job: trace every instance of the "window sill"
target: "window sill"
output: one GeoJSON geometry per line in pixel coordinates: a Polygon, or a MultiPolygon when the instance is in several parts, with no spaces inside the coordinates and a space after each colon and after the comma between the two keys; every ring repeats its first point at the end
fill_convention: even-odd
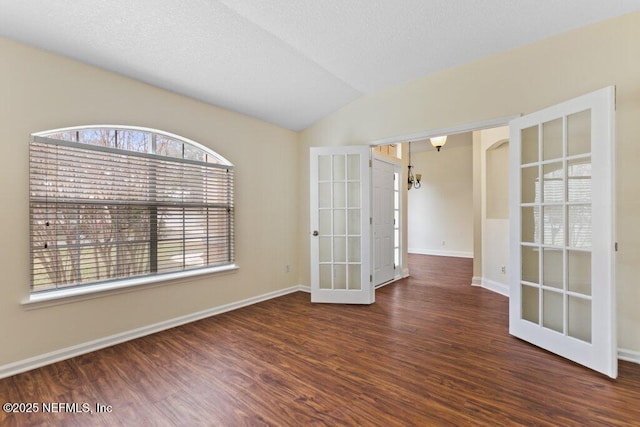
{"type": "Polygon", "coordinates": [[[171,281],[212,274],[221,274],[238,270],[239,267],[235,264],[223,266],[164,274],[159,275],[120,280],[112,282],[48,291],[32,294],[25,300],[22,301],[22,305],[28,309],[32,309],[96,298],[104,296],[133,291],[148,287],[153,287],[166,284],[171,281]]]}

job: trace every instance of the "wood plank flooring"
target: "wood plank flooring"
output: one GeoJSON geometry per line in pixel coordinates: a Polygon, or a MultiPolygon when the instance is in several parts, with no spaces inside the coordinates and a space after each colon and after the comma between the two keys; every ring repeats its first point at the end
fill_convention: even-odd
{"type": "Polygon", "coordinates": [[[292,294],[11,377],[0,381],[0,402],[45,402],[88,403],[94,413],[0,414],[0,425],[129,426],[215,425],[224,426],[249,425],[300,426],[341,425],[379,426],[484,425],[608,425],[640,425],[640,365],[620,362],[620,377],[614,381],[539,349],[508,335],[508,299],[483,289],[471,287],[471,260],[413,255],[409,257],[412,277],[378,289],[374,306],[311,305],[307,293],[292,294]],[[113,406],[110,413],[95,413],[95,403],[113,406]]]}

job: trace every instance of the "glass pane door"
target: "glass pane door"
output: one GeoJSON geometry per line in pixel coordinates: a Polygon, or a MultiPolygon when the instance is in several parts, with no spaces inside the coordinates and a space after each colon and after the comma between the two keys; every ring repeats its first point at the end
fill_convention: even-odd
{"type": "Polygon", "coordinates": [[[510,283],[510,333],[532,343],[613,377],[617,374],[617,350],[615,342],[613,235],[614,202],[613,197],[613,88],[607,88],[516,119],[511,124],[511,131],[510,188],[511,224],[510,233],[512,260],[510,283]]]}
{"type": "Polygon", "coordinates": [[[311,148],[311,222],[312,302],[371,303],[373,293],[371,289],[369,265],[370,248],[369,243],[370,228],[369,224],[370,174],[369,163],[370,151],[368,147],[311,148]]]}

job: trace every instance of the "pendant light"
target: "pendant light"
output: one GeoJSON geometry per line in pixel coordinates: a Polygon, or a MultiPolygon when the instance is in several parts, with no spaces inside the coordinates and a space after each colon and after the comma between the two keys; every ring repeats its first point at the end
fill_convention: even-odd
{"type": "Polygon", "coordinates": [[[411,190],[412,188],[419,189],[421,186],[421,182],[422,174],[413,174],[413,167],[411,163],[411,141],[409,141],[408,164],[408,190],[411,190]]]}

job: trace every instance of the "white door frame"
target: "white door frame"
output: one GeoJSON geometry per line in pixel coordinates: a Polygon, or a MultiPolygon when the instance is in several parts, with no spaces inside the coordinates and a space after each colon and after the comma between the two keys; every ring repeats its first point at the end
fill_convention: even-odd
{"type": "MultiPolygon", "coordinates": [[[[374,150],[373,153],[372,188],[372,214],[374,230],[373,231],[374,235],[372,239],[373,247],[372,265],[374,286],[377,288],[390,283],[402,277],[402,261],[404,257],[402,255],[402,236],[403,224],[402,215],[403,211],[401,202],[403,189],[402,183],[402,164],[400,159],[396,159],[381,155],[374,150]],[[398,244],[400,249],[399,259],[392,277],[387,280],[380,281],[376,276],[376,269],[377,249],[375,241],[375,235],[376,215],[375,208],[376,194],[374,190],[374,178],[376,167],[376,162],[381,162],[393,166],[394,174],[398,174],[398,178],[400,187],[399,214],[398,222],[399,234],[399,240],[398,244]]],[[[395,249],[395,229],[392,233],[394,237],[392,252],[392,256],[395,249]]],[[[393,196],[390,201],[393,205],[393,196]]]]}

